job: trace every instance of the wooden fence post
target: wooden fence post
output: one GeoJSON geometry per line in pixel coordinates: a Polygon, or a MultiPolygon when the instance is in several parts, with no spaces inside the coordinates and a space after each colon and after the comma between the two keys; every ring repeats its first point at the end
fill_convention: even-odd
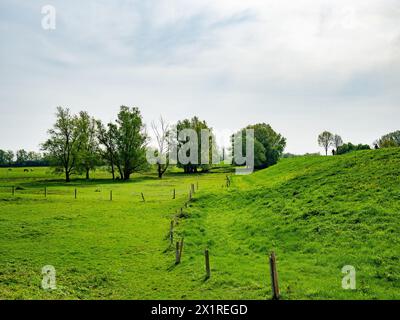
{"type": "Polygon", "coordinates": [[[276,264],[276,257],[274,252],[271,252],[270,259],[269,257],[270,267],[271,278],[272,294],[272,299],[274,300],[278,300],[280,295],[279,292],[278,280],[278,276],[276,264]]]}
{"type": "Polygon", "coordinates": [[[210,277],[210,269],[209,256],[209,252],[207,248],[205,251],[205,259],[206,275],[206,279],[209,279],[210,277]]]}
{"type": "Polygon", "coordinates": [[[75,187],[75,199],[77,199],[77,189],[75,187]]]}
{"type": "Polygon", "coordinates": [[[170,242],[172,246],[173,243],[173,233],[174,221],[172,220],[170,224],[170,242]]]}
{"type": "Polygon", "coordinates": [[[226,175],[226,187],[229,187],[230,185],[230,177],[229,179],[228,175],[226,175]]]}
{"type": "Polygon", "coordinates": [[[111,191],[110,189],[110,201],[114,200],[113,199],[112,189],[111,191]]]}
{"type": "Polygon", "coordinates": [[[143,202],[145,202],[145,199],[143,193],[141,191],[141,194],[143,202]]]}
{"type": "Polygon", "coordinates": [[[184,238],[182,238],[180,243],[179,254],[179,263],[181,260],[183,248],[184,238]]]}
{"type": "Polygon", "coordinates": [[[180,252],[179,247],[179,243],[177,240],[176,245],[176,257],[175,264],[179,264],[180,260],[180,252]]]}
{"type": "Polygon", "coordinates": [[[176,191],[174,187],[173,192],[173,199],[177,198],[176,197],[176,191]]]}

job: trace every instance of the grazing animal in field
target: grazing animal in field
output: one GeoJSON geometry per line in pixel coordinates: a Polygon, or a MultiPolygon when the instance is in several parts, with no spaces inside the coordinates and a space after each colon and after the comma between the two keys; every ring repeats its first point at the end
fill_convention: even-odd
{"type": "Polygon", "coordinates": [[[24,169],[24,172],[29,172],[29,170],[28,169],[24,169]]]}

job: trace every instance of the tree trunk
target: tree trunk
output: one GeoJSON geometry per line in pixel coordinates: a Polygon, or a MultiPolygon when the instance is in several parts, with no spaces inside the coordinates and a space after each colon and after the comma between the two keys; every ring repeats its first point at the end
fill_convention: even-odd
{"type": "Polygon", "coordinates": [[[89,176],[90,169],[87,168],[86,171],[86,180],[89,180],[90,178],[90,174],[89,176]]]}
{"type": "Polygon", "coordinates": [[[112,176],[112,180],[115,180],[115,175],[114,160],[112,155],[110,152],[110,160],[109,158],[110,163],[112,176]]]}
{"type": "Polygon", "coordinates": [[[114,167],[112,164],[111,170],[112,176],[112,180],[115,180],[115,172],[114,167]]]}
{"type": "Polygon", "coordinates": [[[118,170],[120,175],[120,177],[122,180],[126,180],[125,177],[124,173],[119,165],[117,165],[118,170]]]}
{"type": "Polygon", "coordinates": [[[162,173],[163,175],[161,164],[158,164],[158,178],[162,179],[160,178],[162,178],[162,173]]]}
{"type": "Polygon", "coordinates": [[[65,172],[65,174],[66,182],[70,182],[70,175],[67,169],[65,172]]]}
{"type": "Polygon", "coordinates": [[[115,172],[114,163],[111,159],[110,164],[111,166],[112,180],[115,180],[115,172]]]}
{"type": "Polygon", "coordinates": [[[125,180],[125,181],[129,180],[130,176],[130,174],[129,169],[125,168],[123,172],[123,180],[125,180]]]}

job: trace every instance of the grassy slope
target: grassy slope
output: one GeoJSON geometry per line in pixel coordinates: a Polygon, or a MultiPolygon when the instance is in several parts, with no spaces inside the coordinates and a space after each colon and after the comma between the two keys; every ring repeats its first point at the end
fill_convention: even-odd
{"type": "Polygon", "coordinates": [[[232,187],[223,193],[219,191],[212,194],[200,195],[191,210],[191,214],[181,227],[187,241],[187,265],[181,267],[188,272],[203,262],[199,254],[207,245],[210,249],[213,269],[212,278],[203,286],[210,290],[191,293],[191,297],[226,298],[263,298],[269,295],[269,281],[267,255],[272,249],[277,252],[280,284],[283,297],[287,299],[366,299],[400,299],[399,233],[400,229],[400,149],[384,150],[359,152],[337,157],[306,157],[282,160],[278,165],[245,177],[233,177],[232,187]],[[350,291],[341,289],[342,274],[340,269],[345,265],[355,266],[357,274],[357,290],[350,291]]]}
{"type": "Polygon", "coordinates": [[[96,180],[89,183],[78,179],[68,186],[53,177],[43,168],[24,174],[21,169],[0,169],[0,298],[45,298],[194,299],[263,299],[269,297],[270,285],[267,255],[272,250],[276,250],[281,290],[285,299],[352,298],[400,298],[399,232],[400,186],[400,151],[393,149],[361,152],[337,157],[309,157],[283,160],[277,165],[249,176],[234,176],[230,189],[223,187],[225,174],[221,173],[193,176],[171,174],[161,181],[151,176],[135,176],[130,183],[112,183],[100,172],[95,173],[96,180]],[[188,217],[180,220],[175,238],[186,237],[181,265],[174,266],[174,252],[168,245],[167,235],[170,219],[186,200],[189,184],[198,181],[200,188],[189,208],[184,210],[188,217]],[[48,293],[40,288],[41,268],[48,264],[55,265],[57,272],[57,290],[48,293]],[[341,268],[349,263],[357,269],[357,291],[341,290],[341,268]],[[211,279],[204,281],[204,261],[203,252],[205,247],[210,248],[212,273],[211,279]],[[11,185],[19,185],[25,188],[12,197],[9,190],[11,185]],[[177,200],[171,200],[171,190],[176,187],[178,196],[177,200]],[[78,200],[73,200],[73,189],[78,187],[78,200]],[[48,186],[48,198],[44,199],[42,188],[48,186]],[[140,194],[143,190],[147,203],[141,203],[140,194]],[[112,203],[107,199],[112,188],[114,197],[112,203]]]}

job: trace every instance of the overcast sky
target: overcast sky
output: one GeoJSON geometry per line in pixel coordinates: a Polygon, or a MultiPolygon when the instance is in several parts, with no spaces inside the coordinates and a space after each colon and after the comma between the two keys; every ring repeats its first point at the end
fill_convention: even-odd
{"type": "Polygon", "coordinates": [[[196,115],[207,121],[219,135],[254,123],[265,122],[287,138],[287,152],[298,153],[321,151],[317,144],[317,135],[325,129],[340,134],[345,142],[370,144],[383,134],[400,128],[400,0],[345,0],[325,1],[321,0],[239,1],[232,0],[104,1],[72,1],[0,0],[0,148],[38,150],[54,120],[55,107],[67,106],[73,111],[86,110],[96,117],[107,121],[114,119],[120,105],[136,106],[140,108],[147,124],[161,115],[170,122],[196,115]],[[56,10],[56,30],[42,29],[43,5],[53,5],[56,10]]]}

